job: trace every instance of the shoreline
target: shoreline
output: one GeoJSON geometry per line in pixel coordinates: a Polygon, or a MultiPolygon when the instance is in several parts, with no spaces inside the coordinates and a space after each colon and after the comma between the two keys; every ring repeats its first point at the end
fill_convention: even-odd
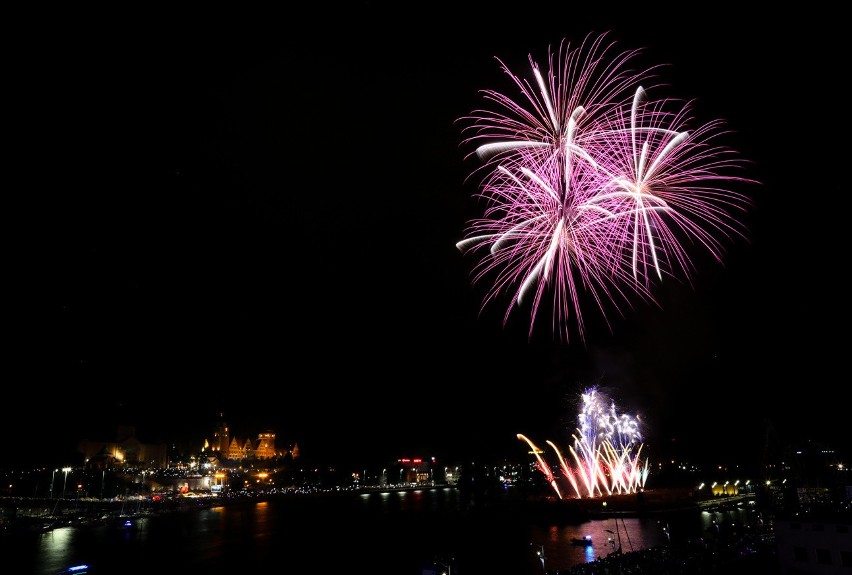
{"type": "Polygon", "coordinates": [[[477,509],[499,513],[515,514],[520,518],[542,521],[580,521],[618,517],[638,517],[704,511],[716,511],[736,508],[755,504],[755,496],[751,494],[726,496],[709,499],[697,499],[692,494],[679,490],[661,489],[629,494],[621,494],[591,498],[558,499],[550,496],[537,498],[515,499],[514,498],[473,500],[469,506],[471,510],[477,509]]]}
{"type": "MultiPolygon", "coordinates": [[[[459,488],[446,485],[430,485],[404,488],[369,488],[308,492],[240,493],[197,497],[171,496],[162,498],[138,497],[115,499],[62,499],[0,498],[0,533],[17,532],[42,532],[63,525],[92,525],[106,523],[118,519],[187,512],[219,506],[282,499],[298,499],[308,501],[313,498],[343,497],[388,491],[459,488]]],[[[674,489],[655,489],[636,493],[586,498],[558,499],[552,496],[538,497],[516,497],[512,494],[482,497],[468,497],[460,490],[459,511],[467,514],[491,513],[515,516],[518,520],[533,521],[573,522],[614,517],[638,517],[651,515],[729,509],[754,503],[754,495],[736,495],[697,500],[689,491],[674,489]]]]}

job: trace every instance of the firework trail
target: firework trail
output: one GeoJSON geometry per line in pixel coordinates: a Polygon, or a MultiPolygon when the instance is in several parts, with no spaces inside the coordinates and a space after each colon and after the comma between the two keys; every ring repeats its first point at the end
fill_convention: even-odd
{"type": "MultiPolygon", "coordinates": [[[[567,461],[559,447],[552,440],[546,442],[556,454],[560,471],[577,498],[610,495],[614,493],[634,493],[644,488],[649,472],[649,463],[641,457],[643,445],[639,419],[626,415],[618,415],[613,399],[608,398],[595,387],[586,390],[582,395],[583,407],[578,416],[578,427],[572,436],[573,444],[569,449],[571,464],[567,461]]],[[[537,447],[525,435],[517,434],[518,439],[525,441],[531,448],[536,458],[536,468],[544,474],[548,483],[560,499],[564,498],[557,478],[537,447]]]]}
{"type": "Polygon", "coordinates": [[[537,469],[544,474],[547,479],[548,483],[559,497],[562,498],[562,496],[554,476],[550,467],[541,457],[542,450],[532,443],[532,441],[522,434],[518,434],[517,437],[528,444],[536,458],[537,464],[536,462],[537,469]]]}
{"type": "Polygon", "coordinates": [[[463,143],[477,146],[472,154],[484,163],[474,173],[482,176],[477,194],[486,204],[483,216],[469,221],[457,249],[481,255],[473,270],[473,283],[490,282],[482,307],[510,293],[504,325],[515,308],[526,304],[530,311],[530,338],[544,297],[552,298],[552,331],[568,342],[573,324],[581,340],[586,341],[581,302],[590,297],[609,326],[608,313],[638,300],[654,302],[652,287],[666,277],[681,277],[691,284],[694,271],[686,246],[702,246],[721,262],[726,241],[745,234],[739,217],[750,205],[748,197],[729,188],[731,184],[751,181],[734,173],[746,163],[732,150],[715,142],[724,132],[718,120],[692,128],[691,103],[672,99],[650,100],[645,85],[656,76],[657,66],[638,71],[630,67],[639,51],[614,52],[614,43],[605,43],[606,34],[587,37],[577,49],[563,42],[544,72],[530,56],[533,82],[514,74],[501,61],[501,67],[521,94],[518,101],[500,92],[486,89],[481,94],[496,110],[481,109],[462,119],[467,122],[463,143]]]}

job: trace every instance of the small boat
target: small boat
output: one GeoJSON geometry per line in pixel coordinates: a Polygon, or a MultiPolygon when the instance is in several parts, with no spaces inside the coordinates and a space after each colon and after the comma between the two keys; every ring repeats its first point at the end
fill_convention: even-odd
{"type": "Polygon", "coordinates": [[[578,546],[588,546],[592,545],[592,538],[589,534],[581,538],[572,538],[571,543],[578,546]]]}
{"type": "Polygon", "coordinates": [[[71,566],[62,569],[57,572],[57,575],[84,575],[89,573],[89,565],[85,564],[79,564],[71,566]]]}

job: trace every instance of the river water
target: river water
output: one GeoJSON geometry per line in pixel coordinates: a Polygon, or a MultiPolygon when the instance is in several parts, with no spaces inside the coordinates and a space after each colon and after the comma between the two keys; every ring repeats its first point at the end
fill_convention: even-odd
{"type": "Polygon", "coordinates": [[[461,501],[458,489],[441,487],[418,490],[302,496],[232,502],[225,505],[139,517],[128,527],[116,521],[92,526],[64,526],[39,534],[0,539],[4,563],[20,566],[14,572],[52,575],[71,565],[87,563],[89,575],[160,573],[206,574],[277,573],[368,573],[372,575],[424,575],[442,564],[451,568],[452,575],[502,574],[541,575],[543,571],[539,554],[544,553],[546,571],[564,569],[608,555],[620,544],[624,552],[665,544],[670,538],[699,536],[723,525],[757,521],[746,508],[715,513],[695,512],[575,521],[525,516],[514,513],[473,508],[461,501]],[[592,535],[592,546],[574,546],[572,538],[592,535]]]}

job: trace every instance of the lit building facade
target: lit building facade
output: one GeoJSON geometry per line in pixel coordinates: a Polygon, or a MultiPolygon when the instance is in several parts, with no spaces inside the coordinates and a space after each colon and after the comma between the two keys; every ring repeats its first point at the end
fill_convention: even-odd
{"type": "Polygon", "coordinates": [[[249,459],[265,460],[291,455],[294,459],[298,457],[298,445],[289,448],[276,448],[276,434],[270,430],[259,433],[256,439],[238,437],[232,434],[230,429],[224,418],[224,414],[220,413],[219,418],[213,430],[212,440],[205,442],[209,449],[221,460],[239,461],[249,459]]]}
{"type": "Polygon", "coordinates": [[[166,444],[146,444],[139,441],[136,436],[135,428],[131,426],[119,426],[114,441],[102,441],[82,440],[78,445],[78,450],[83,456],[85,464],[88,468],[103,469],[112,469],[118,467],[157,469],[166,468],[168,464],[167,449],[166,444]]]}

